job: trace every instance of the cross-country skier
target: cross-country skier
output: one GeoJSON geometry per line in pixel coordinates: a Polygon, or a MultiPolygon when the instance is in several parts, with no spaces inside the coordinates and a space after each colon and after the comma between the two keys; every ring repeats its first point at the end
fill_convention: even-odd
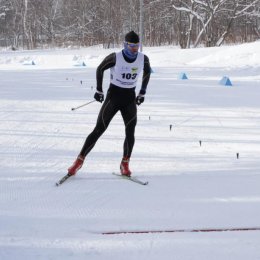
{"type": "Polygon", "coordinates": [[[120,111],[125,125],[125,137],[123,149],[123,157],[120,166],[121,175],[131,176],[131,172],[129,168],[129,162],[134,144],[135,140],[135,128],[137,121],[137,106],[144,102],[144,98],[146,93],[146,89],[149,81],[151,70],[148,57],[138,51],[139,47],[139,36],[133,31],[131,31],[125,35],[124,49],[117,53],[112,53],[105,58],[98,67],[96,73],[97,85],[94,99],[99,102],[104,102],[99,113],[96,125],[94,129],[86,139],[81,151],[74,163],[68,170],[68,175],[75,175],[77,171],[81,168],[86,157],[93,147],[99,138],[104,132],[112,119],[117,112],[120,111]],[[105,101],[102,85],[103,81],[103,74],[106,69],[110,69],[111,74],[109,90],[108,89],[105,101]],[[142,84],[138,95],[136,96],[135,90],[138,78],[142,70],[143,72],[142,84]]]}

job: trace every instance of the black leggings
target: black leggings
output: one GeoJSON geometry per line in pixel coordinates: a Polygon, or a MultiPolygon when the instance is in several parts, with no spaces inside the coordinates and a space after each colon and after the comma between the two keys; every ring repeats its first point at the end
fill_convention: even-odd
{"type": "Polygon", "coordinates": [[[135,100],[135,89],[126,89],[117,87],[112,85],[109,89],[105,100],[100,110],[96,125],[93,131],[90,133],[85,142],[80,153],[81,156],[85,157],[92,149],[99,138],[106,130],[110,122],[117,112],[120,111],[124,121],[125,127],[125,137],[124,146],[123,157],[130,157],[132,152],[135,140],[135,135],[134,137],[136,122],[137,124],[137,110],[135,100]]]}

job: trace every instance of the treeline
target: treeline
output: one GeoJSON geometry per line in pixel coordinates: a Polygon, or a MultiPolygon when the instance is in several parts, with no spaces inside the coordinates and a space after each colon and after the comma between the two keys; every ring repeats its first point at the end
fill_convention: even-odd
{"type": "MultiPolygon", "coordinates": [[[[140,15],[140,0],[0,0],[0,45],[5,47],[34,49],[40,47],[90,46],[91,45],[102,44],[106,47],[121,44],[125,33],[132,29],[139,33],[140,15]]],[[[202,46],[219,46],[224,43],[250,42],[260,38],[260,0],[143,0],[143,41],[145,46],[175,45],[179,44],[183,48],[202,46]]]]}

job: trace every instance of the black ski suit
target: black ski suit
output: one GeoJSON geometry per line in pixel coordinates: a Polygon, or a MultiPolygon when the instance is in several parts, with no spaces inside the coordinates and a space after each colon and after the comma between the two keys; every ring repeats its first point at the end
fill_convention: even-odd
{"type": "MultiPolygon", "coordinates": [[[[99,113],[96,125],[93,131],[89,135],[86,140],[79,155],[83,157],[84,159],[89,152],[90,152],[99,138],[104,132],[107,128],[110,122],[116,113],[120,110],[125,126],[125,136],[123,156],[130,158],[134,144],[135,140],[135,135],[134,137],[136,122],[137,124],[137,117],[136,98],[135,87],[131,88],[122,88],[110,83],[110,85],[104,102],[99,113]]],[[[104,71],[116,65],[116,54],[112,53],[106,57],[98,67],[96,72],[97,84],[97,91],[103,92],[102,84],[103,80],[103,75],[104,71]]],[[[149,61],[148,57],[144,54],[144,61],[143,76],[140,94],[145,95],[146,91],[147,85],[149,81],[151,70],[149,61]]],[[[124,58],[126,62],[131,63],[131,61],[123,54],[124,58]]]]}

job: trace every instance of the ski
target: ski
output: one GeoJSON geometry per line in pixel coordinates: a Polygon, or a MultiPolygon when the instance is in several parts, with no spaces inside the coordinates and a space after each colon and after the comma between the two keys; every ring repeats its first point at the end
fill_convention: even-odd
{"type": "MultiPolygon", "coordinates": [[[[148,181],[144,181],[137,179],[139,178],[128,176],[126,176],[119,174],[113,172],[112,174],[116,176],[120,177],[124,179],[129,180],[138,184],[143,185],[148,185],[148,181]]],[[[69,177],[73,176],[68,173],[57,182],[56,181],[56,186],[59,186],[65,182],[69,177]]]]}
{"type": "Polygon", "coordinates": [[[138,184],[143,185],[148,185],[148,181],[144,181],[137,179],[139,178],[128,176],[126,176],[119,174],[113,172],[112,174],[116,176],[120,177],[126,180],[129,180],[138,184]]]}
{"type": "Polygon", "coordinates": [[[70,175],[69,173],[67,174],[57,182],[56,181],[56,186],[59,186],[65,182],[69,177],[73,176],[74,175],[70,175]]]}

